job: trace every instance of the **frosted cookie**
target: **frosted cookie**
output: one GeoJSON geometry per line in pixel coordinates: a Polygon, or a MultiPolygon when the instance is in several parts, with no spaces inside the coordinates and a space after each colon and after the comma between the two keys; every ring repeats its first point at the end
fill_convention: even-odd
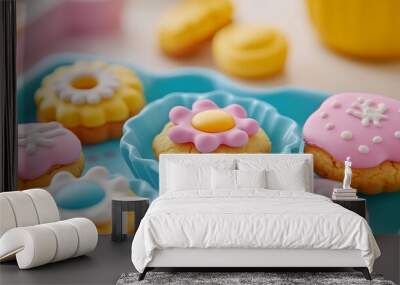
{"type": "Polygon", "coordinates": [[[255,78],[271,76],[282,71],[286,60],[288,49],[288,44],[283,34],[279,31],[270,27],[239,24],[232,24],[220,30],[213,39],[212,49],[215,62],[220,69],[229,74],[240,77],[249,78],[255,78]]]}
{"type": "MultiPolygon", "coordinates": [[[[103,167],[96,166],[90,169],[84,176],[77,178],[67,172],[61,172],[54,176],[50,185],[46,188],[53,196],[58,206],[60,213],[62,219],[68,219],[76,217],[84,217],[93,221],[101,234],[107,234],[111,233],[112,203],[112,198],[120,198],[134,195],[126,178],[121,176],[111,177],[107,169],[103,167]]],[[[132,225],[135,223],[128,223],[132,225]]]]}
{"type": "Polygon", "coordinates": [[[212,100],[204,99],[195,101],[191,109],[181,106],[177,106],[172,109],[169,114],[170,122],[166,124],[161,133],[157,135],[153,141],[153,149],[157,159],[161,153],[266,153],[271,151],[271,143],[268,136],[255,120],[247,117],[247,113],[244,108],[237,104],[233,104],[229,105],[224,108],[219,108],[212,100]]]}
{"type": "Polygon", "coordinates": [[[60,171],[66,171],[75,176],[79,176],[83,170],[84,164],[84,158],[80,141],[73,133],[56,122],[40,123],[18,124],[18,190],[33,188],[39,188],[46,187],[50,182],[53,176],[60,171]]]}
{"type": "Polygon", "coordinates": [[[184,56],[192,54],[205,42],[213,36],[217,30],[231,22],[233,11],[233,7],[230,0],[190,0],[183,1],[175,7],[167,12],[161,19],[159,30],[159,43],[162,50],[167,54],[171,56],[184,56]]]}
{"type": "Polygon", "coordinates": [[[351,156],[353,168],[353,177],[351,186],[366,194],[376,194],[382,192],[400,191],[400,101],[390,98],[376,95],[361,93],[342,93],[330,97],[324,101],[318,110],[309,117],[304,126],[305,152],[314,154],[315,171],[322,177],[340,181],[343,179],[343,163],[347,156],[351,156]]]}
{"type": "Polygon", "coordinates": [[[120,138],[122,131],[122,125],[128,118],[138,113],[144,105],[145,101],[140,81],[132,71],[124,66],[108,64],[97,61],[91,62],[78,62],[72,65],[60,67],[44,79],[40,88],[35,95],[35,100],[37,107],[37,118],[39,122],[57,121],[77,135],[83,144],[88,144],[98,143],[109,139],[120,138]]]}

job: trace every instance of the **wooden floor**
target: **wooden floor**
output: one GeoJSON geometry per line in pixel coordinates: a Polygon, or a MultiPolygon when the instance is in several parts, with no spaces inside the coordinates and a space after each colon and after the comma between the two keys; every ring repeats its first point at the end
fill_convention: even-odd
{"type": "MultiPolygon", "coordinates": [[[[98,245],[95,251],[88,255],[28,270],[19,270],[15,262],[4,263],[0,265],[0,285],[35,284],[101,284],[115,284],[122,273],[134,271],[130,256],[131,239],[120,243],[112,243],[110,236],[100,236],[98,245]]],[[[383,256],[376,261],[374,272],[384,274],[385,278],[393,281],[398,284],[400,280],[400,236],[381,236],[376,238],[383,255],[383,256]]]]}

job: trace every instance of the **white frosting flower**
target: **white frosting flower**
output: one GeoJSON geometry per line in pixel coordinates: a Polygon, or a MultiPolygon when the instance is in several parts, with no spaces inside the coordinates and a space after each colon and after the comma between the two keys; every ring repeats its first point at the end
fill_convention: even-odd
{"type": "Polygon", "coordinates": [[[384,114],[387,109],[385,104],[381,103],[376,105],[370,100],[365,100],[362,98],[358,98],[356,102],[353,103],[351,108],[347,109],[346,112],[351,115],[361,119],[361,124],[364,126],[369,126],[372,121],[374,126],[379,127],[380,125],[380,121],[388,118],[384,114]]]}
{"type": "Polygon", "coordinates": [[[65,135],[66,131],[59,123],[55,122],[51,122],[49,123],[38,123],[24,124],[18,125],[18,146],[26,149],[26,154],[34,154],[38,147],[52,147],[55,145],[54,138],[58,136],[65,135]]]}
{"type": "Polygon", "coordinates": [[[112,97],[115,91],[119,86],[119,79],[110,71],[105,69],[89,68],[84,69],[80,68],[81,69],[74,69],[62,75],[55,83],[55,89],[56,93],[61,99],[68,100],[74,104],[97,104],[103,99],[112,97]],[[81,81],[80,84],[77,82],[81,81]]]}

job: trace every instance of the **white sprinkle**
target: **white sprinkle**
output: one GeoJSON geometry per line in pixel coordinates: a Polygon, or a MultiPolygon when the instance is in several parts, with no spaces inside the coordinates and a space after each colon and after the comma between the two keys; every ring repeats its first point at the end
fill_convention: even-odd
{"type": "Polygon", "coordinates": [[[394,132],[394,137],[398,139],[400,139],[400,130],[398,130],[394,132]]]}
{"type": "Polygon", "coordinates": [[[363,103],[364,102],[364,98],[362,97],[358,97],[357,100],[358,102],[363,103]]]}
{"type": "Polygon", "coordinates": [[[386,112],[387,108],[385,104],[383,103],[379,103],[378,106],[378,110],[382,110],[383,113],[386,112]]]}
{"type": "Polygon", "coordinates": [[[345,130],[346,131],[342,131],[340,135],[340,137],[344,140],[351,140],[353,136],[352,133],[352,132],[345,130]]]}
{"type": "Polygon", "coordinates": [[[341,104],[339,102],[335,101],[332,102],[332,107],[335,108],[340,108],[341,106],[341,104]]]}
{"type": "Polygon", "coordinates": [[[358,151],[361,153],[365,153],[363,154],[369,153],[369,147],[365,145],[361,145],[358,147],[358,151]]]}
{"type": "Polygon", "coordinates": [[[364,126],[369,126],[369,120],[370,119],[364,118],[361,120],[361,124],[364,126]]]}
{"type": "Polygon", "coordinates": [[[381,136],[375,136],[372,138],[372,142],[376,144],[380,143],[384,140],[383,139],[381,136]]]}
{"type": "Polygon", "coordinates": [[[320,117],[323,118],[323,119],[328,117],[328,113],[324,112],[326,111],[321,111],[323,112],[319,113],[320,117]]]}
{"type": "Polygon", "coordinates": [[[324,127],[326,128],[324,129],[331,130],[334,128],[334,124],[332,123],[327,123],[327,125],[326,123],[324,127]]]}

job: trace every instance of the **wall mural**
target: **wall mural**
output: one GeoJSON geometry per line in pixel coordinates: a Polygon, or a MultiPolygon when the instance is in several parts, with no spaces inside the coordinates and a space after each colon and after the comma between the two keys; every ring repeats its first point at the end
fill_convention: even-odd
{"type": "MultiPolygon", "coordinates": [[[[18,34],[18,68],[23,74],[17,93],[18,123],[18,189],[44,188],[54,196],[63,218],[81,216],[93,219],[101,233],[110,233],[111,201],[113,197],[136,195],[154,199],[158,196],[158,157],[163,153],[313,153],[315,170],[315,193],[331,196],[333,189],[341,187],[344,171],[344,162],[351,159],[352,175],[351,187],[358,189],[357,195],[367,199],[369,222],[375,234],[400,234],[400,117],[400,101],[375,94],[345,92],[334,94],[294,88],[258,89],[245,88],[212,69],[187,69],[157,74],[119,60],[89,55],[58,53],[48,57],[51,42],[61,41],[73,32],[79,34],[96,34],[100,28],[107,30],[118,30],[119,17],[123,9],[123,0],[118,0],[118,5],[108,4],[94,6],[86,1],[62,1],[47,12],[47,17],[59,31],[46,40],[37,40],[49,26],[43,17],[18,34]],[[66,4],[75,13],[78,25],[63,17],[66,4]],[[92,26],[86,19],[88,14],[99,15],[92,26]],[[108,22],[102,20],[108,14],[113,15],[108,22]],[[20,63],[25,57],[27,66],[22,68],[20,63]],[[33,48],[27,49],[23,39],[33,48]],[[40,62],[32,67],[32,62],[40,62]]],[[[193,34],[205,35],[199,42],[212,38],[212,51],[216,66],[225,73],[244,78],[255,78],[277,74],[283,69],[288,51],[288,44],[282,32],[261,26],[233,24],[233,4],[227,0],[214,5],[197,1],[166,14],[158,27],[160,50],[167,56],[189,56],[197,51],[197,43],[190,42],[193,34]],[[207,18],[196,19],[204,14],[220,20],[215,22],[207,18]],[[182,32],[178,38],[174,29],[182,32]],[[270,57],[272,49],[277,53],[270,57]],[[191,28],[201,32],[192,33],[191,28]],[[194,13],[200,9],[203,13],[194,13]]],[[[348,48],[362,56],[384,56],[394,50],[358,51],[347,45],[355,37],[351,36],[341,50],[348,48]]],[[[311,18],[316,26],[323,25],[316,20],[321,18],[312,14],[311,18]]],[[[320,26],[317,30],[323,35],[329,31],[320,26]]],[[[358,36],[360,28],[353,23],[347,27],[355,27],[358,36]]]]}
{"type": "Polygon", "coordinates": [[[129,65],[73,55],[51,57],[32,72],[18,93],[18,156],[19,190],[38,187],[47,189],[53,194],[64,217],[85,216],[95,221],[102,233],[110,233],[110,199],[115,195],[138,195],[154,199],[158,194],[158,156],[162,153],[285,153],[305,152],[314,154],[316,179],[315,191],[325,195],[341,182],[343,178],[343,162],[351,156],[353,171],[352,187],[357,188],[358,194],[368,200],[369,219],[375,233],[386,234],[400,233],[399,215],[400,203],[399,149],[400,143],[400,102],[391,98],[362,93],[345,93],[332,95],[296,89],[286,89],[263,91],[248,91],[237,87],[229,80],[208,71],[168,75],[168,80],[129,65]]]}

